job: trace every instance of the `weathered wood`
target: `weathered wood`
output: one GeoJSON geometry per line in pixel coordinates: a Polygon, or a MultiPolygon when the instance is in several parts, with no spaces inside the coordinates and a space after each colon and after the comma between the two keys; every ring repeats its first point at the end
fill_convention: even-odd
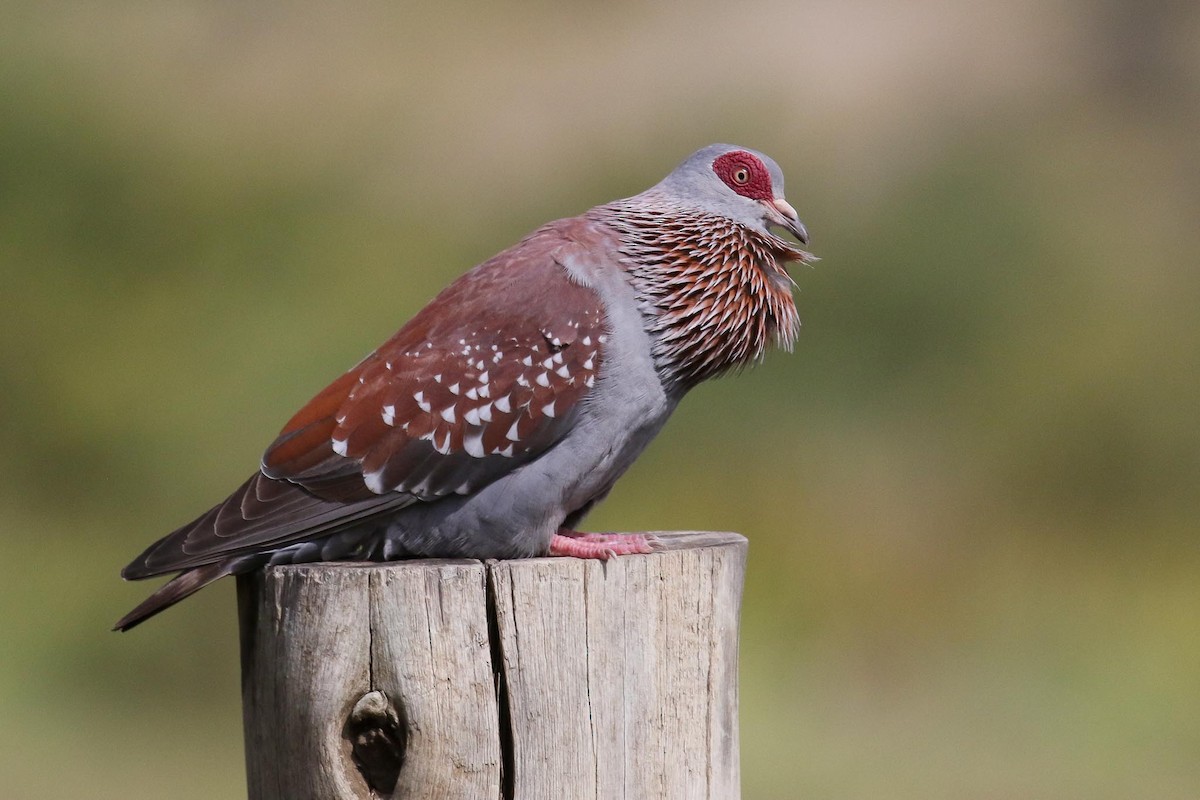
{"type": "Polygon", "coordinates": [[[746,541],[736,534],[665,533],[663,552],[598,561],[558,558],[505,561],[412,561],[383,564],[319,564],[276,567],[240,579],[245,731],[249,798],[590,798],[739,798],[737,711],[737,638],[746,541]]]}
{"type": "Polygon", "coordinates": [[[241,579],[243,647],[243,703],[249,794],[250,799],[367,798],[374,796],[453,798],[497,796],[500,767],[499,733],[486,610],[485,569],[479,561],[415,561],[373,565],[327,563],[273,568],[241,579]],[[387,773],[387,738],[399,739],[398,774],[369,781],[354,757],[357,738],[360,756],[374,754],[372,765],[387,773]],[[389,711],[402,735],[388,737],[389,711]]]}

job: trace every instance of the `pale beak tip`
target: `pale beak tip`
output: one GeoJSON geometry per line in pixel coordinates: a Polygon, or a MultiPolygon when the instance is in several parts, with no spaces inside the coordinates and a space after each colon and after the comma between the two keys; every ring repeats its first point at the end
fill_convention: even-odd
{"type": "Polygon", "coordinates": [[[784,220],[783,225],[803,244],[808,244],[809,239],[807,229],[799,219],[796,210],[787,201],[782,198],[776,198],[771,203],[784,220]]]}

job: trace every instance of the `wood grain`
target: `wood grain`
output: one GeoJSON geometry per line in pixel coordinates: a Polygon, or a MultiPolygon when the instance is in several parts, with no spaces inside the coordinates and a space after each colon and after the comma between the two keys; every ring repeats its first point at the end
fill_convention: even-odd
{"type": "Polygon", "coordinates": [[[741,535],[725,533],[660,533],[663,551],[600,561],[558,558],[482,562],[434,560],[368,564],[330,563],[276,567],[239,579],[243,649],[243,693],[249,798],[606,798],[738,798],[739,792],[737,709],[738,622],[747,544],[741,535]]]}

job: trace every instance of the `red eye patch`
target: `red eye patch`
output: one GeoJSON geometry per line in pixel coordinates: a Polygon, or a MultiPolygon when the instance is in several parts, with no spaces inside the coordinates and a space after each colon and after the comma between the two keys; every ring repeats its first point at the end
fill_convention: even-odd
{"type": "Polygon", "coordinates": [[[773,200],[773,191],[770,176],[764,164],[756,156],[744,151],[733,151],[717,158],[713,163],[712,168],[725,184],[738,194],[751,199],[760,200],[773,200]]]}

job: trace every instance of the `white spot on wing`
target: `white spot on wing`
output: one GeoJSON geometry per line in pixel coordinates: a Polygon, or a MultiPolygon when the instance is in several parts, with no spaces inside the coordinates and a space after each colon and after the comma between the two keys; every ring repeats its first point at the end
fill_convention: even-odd
{"type": "Polygon", "coordinates": [[[518,430],[518,420],[514,420],[510,428],[506,434],[506,438],[514,442],[520,441],[518,430]]]}
{"type": "Polygon", "coordinates": [[[538,385],[545,387],[549,387],[550,385],[547,375],[547,373],[543,372],[539,373],[535,380],[538,385]]]}
{"type": "Polygon", "coordinates": [[[484,422],[492,422],[492,403],[485,404],[487,405],[482,406],[477,409],[479,418],[484,422]]]}
{"type": "Polygon", "coordinates": [[[555,401],[551,401],[549,404],[545,405],[542,409],[542,413],[546,416],[550,418],[555,418],[555,401]]]}
{"type": "Polygon", "coordinates": [[[453,394],[458,395],[460,392],[460,384],[457,382],[448,387],[448,390],[453,394]]]}
{"type": "Polygon", "coordinates": [[[451,405],[440,412],[441,417],[447,422],[453,424],[456,420],[455,406],[451,405]]]}
{"type": "Polygon", "coordinates": [[[421,410],[427,413],[431,411],[431,404],[425,401],[423,391],[418,391],[413,396],[418,405],[421,410]]]}
{"type": "Polygon", "coordinates": [[[472,387],[466,393],[466,397],[473,400],[478,399],[479,394],[476,388],[472,387]]]}
{"type": "Polygon", "coordinates": [[[368,489],[374,493],[381,494],[385,492],[385,488],[382,482],[382,470],[378,470],[364,474],[364,482],[368,489]]]}
{"type": "Polygon", "coordinates": [[[390,426],[395,426],[395,405],[385,405],[383,408],[382,418],[384,423],[390,426]]]}
{"type": "Polygon", "coordinates": [[[563,378],[570,378],[570,373],[568,368],[565,364],[556,370],[556,374],[563,378]]]}
{"type": "Polygon", "coordinates": [[[478,426],[481,422],[481,417],[478,409],[468,409],[464,414],[464,420],[471,425],[478,426]]]}
{"type": "Polygon", "coordinates": [[[449,454],[450,450],[451,431],[447,428],[443,441],[439,443],[435,436],[432,441],[434,448],[440,453],[445,454],[449,454]]]}
{"type": "Polygon", "coordinates": [[[348,443],[347,440],[341,440],[334,438],[332,441],[332,448],[334,452],[343,457],[347,455],[347,447],[348,443]]]}
{"type": "Polygon", "coordinates": [[[507,413],[511,412],[511,407],[510,400],[511,394],[507,394],[502,397],[494,401],[497,410],[503,413],[507,413]]]}
{"type": "Polygon", "coordinates": [[[464,448],[467,453],[473,457],[480,458],[484,457],[485,451],[482,442],[483,429],[469,431],[464,438],[464,448]]]}
{"type": "Polygon", "coordinates": [[[533,365],[533,362],[531,356],[527,355],[521,360],[522,364],[528,367],[533,365]]]}

